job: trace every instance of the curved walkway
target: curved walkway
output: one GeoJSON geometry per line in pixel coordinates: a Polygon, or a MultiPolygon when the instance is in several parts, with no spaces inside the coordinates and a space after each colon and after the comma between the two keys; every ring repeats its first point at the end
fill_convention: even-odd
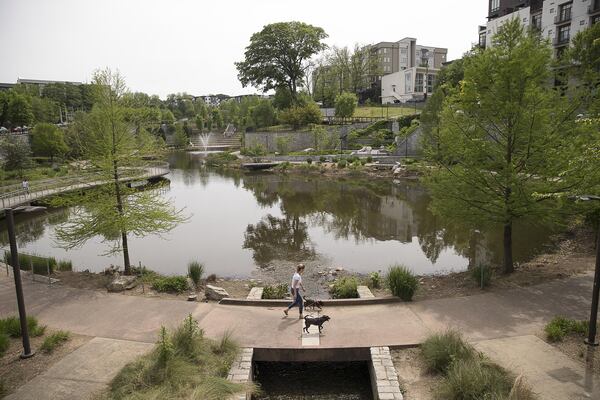
{"type": "MultiPolygon", "coordinates": [[[[319,348],[369,347],[374,346],[404,346],[420,343],[429,333],[455,327],[470,340],[480,340],[536,334],[556,314],[584,320],[588,317],[593,277],[588,274],[531,287],[465,297],[381,305],[329,307],[323,311],[332,318],[326,323],[319,348]]],[[[278,308],[221,305],[212,303],[193,303],[176,300],[140,297],[76,289],[55,285],[51,287],[24,279],[25,300],[29,315],[34,315],[47,325],[85,335],[154,343],[160,325],[171,327],[178,325],[189,313],[196,318],[208,336],[214,337],[231,330],[243,347],[272,348],[302,348],[300,329],[302,323],[292,312],[288,318],[283,318],[282,310],[278,308]]],[[[2,273],[0,280],[0,317],[17,312],[13,279],[2,273]]]]}
{"type": "MultiPolygon", "coordinates": [[[[101,180],[97,179],[98,175],[91,173],[92,174],[60,179],[46,180],[38,183],[34,182],[30,186],[29,192],[19,187],[21,185],[14,185],[17,190],[12,191],[0,194],[0,200],[2,208],[9,208],[28,203],[49,196],[67,192],[83,188],[89,188],[101,185],[107,183],[107,180],[101,180]]],[[[158,166],[149,166],[144,168],[144,172],[134,176],[123,177],[120,181],[128,181],[138,179],[148,179],[163,176],[170,172],[169,165],[165,163],[158,166]]]]}

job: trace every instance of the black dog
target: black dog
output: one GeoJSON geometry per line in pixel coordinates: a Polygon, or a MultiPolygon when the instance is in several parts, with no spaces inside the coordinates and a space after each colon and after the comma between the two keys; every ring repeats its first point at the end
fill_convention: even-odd
{"type": "Polygon", "coordinates": [[[311,308],[313,312],[314,310],[318,308],[319,311],[321,311],[323,307],[324,304],[322,300],[305,299],[305,305],[304,303],[305,308],[311,308]]]}
{"type": "Polygon", "coordinates": [[[305,327],[302,329],[307,333],[309,333],[308,328],[312,325],[318,326],[320,334],[322,330],[322,327],[325,322],[330,320],[330,316],[324,315],[320,317],[314,317],[306,316],[304,317],[305,323],[305,327]]]}

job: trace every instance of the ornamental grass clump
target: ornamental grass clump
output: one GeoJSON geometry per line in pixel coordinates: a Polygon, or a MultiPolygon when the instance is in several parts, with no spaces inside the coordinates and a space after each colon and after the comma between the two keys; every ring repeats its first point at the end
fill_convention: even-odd
{"type": "Polygon", "coordinates": [[[561,316],[558,316],[553,318],[551,322],[546,325],[544,329],[546,334],[547,339],[551,342],[560,342],[567,336],[571,334],[583,335],[587,334],[588,328],[588,321],[579,321],[565,318],[561,316]]]}
{"type": "MultiPolygon", "coordinates": [[[[0,334],[5,334],[11,337],[16,338],[21,337],[21,330],[20,321],[18,317],[12,316],[0,320],[0,334]]],[[[28,331],[30,335],[35,337],[43,335],[45,331],[46,327],[39,324],[36,318],[32,316],[28,316],[27,319],[28,331]]]]}
{"type": "Polygon", "coordinates": [[[491,399],[506,399],[512,388],[513,384],[513,379],[507,372],[499,366],[484,359],[470,358],[472,359],[463,359],[454,361],[448,370],[445,378],[439,388],[437,393],[438,399],[450,400],[491,399]]]}
{"type": "Polygon", "coordinates": [[[46,353],[51,353],[59,346],[68,341],[70,337],[70,333],[65,331],[57,331],[47,336],[40,347],[40,349],[46,353]]]}
{"type": "Polygon", "coordinates": [[[466,343],[458,332],[450,330],[444,333],[431,335],[421,346],[421,352],[426,365],[428,369],[433,372],[446,373],[453,361],[460,360],[470,359],[474,357],[476,353],[473,347],[466,343]]]}
{"type": "Polygon", "coordinates": [[[193,261],[188,264],[188,275],[197,287],[199,284],[201,280],[204,273],[204,265],[196,261],[193,261]]]}
{"type": "Polygon", "coordinates": [[[3,356],[8,349],[10,345],[10,339],[8,335],[4,333],[0,333],[0,357],[3,356]]]}
{"type": "Polygon", "coordinates": [[[406,266],[397,265],[389,268],[387,276],[387,284],[393,295],[398,297],[405,301],[411,301],[418,287],[418,281],[416,277],[406,266]]]}

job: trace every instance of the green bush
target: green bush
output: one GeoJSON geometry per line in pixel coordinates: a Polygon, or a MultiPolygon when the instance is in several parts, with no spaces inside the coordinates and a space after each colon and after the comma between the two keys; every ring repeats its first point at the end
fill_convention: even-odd
{"type": "Polygon", "coordinates": [[[378,289],[376,288],[381,288],[382,284],[382,278],[380,273],[378,272],[370,272],[368,278],[368,286],[371,288],[378,289]]]}
{"type": "Polygon", "coordinates": [[[471,276],[474,281],[480,286],[482,282],[482,274],[483,276],[483,287],[487,287],[491,284],[492,276],[492,269],[488,266],[483,265],[479,266],[475,266],[471,271],[471,276]]]}
{"type": "Polygon", "coordinates": [[[330,291],[333,299],[340,299],[357,298],[359,297],[357,289],[358,285],[358,280],[354,277],[343,277],[336,279],[330,291]]]}
{"type": "Polygon", "coordinates": [[[287,284],[280,284],[276,285],[266,285],[263,289],[262,299],[283,299],[287,297],[290,292],[287,284]]]}
{"type": "Polygon", "coordinates": [[[10,345],[10,340],[9,336],[5,333],[0,333],[0,357],[2,357],[8,349],[10,345]]]}
{"type": "MultiPolygon", "coordinates": [[[[21,330],[20,321],[18,317],[12,316],[0,320],[0,334],[5,334],[11,337],[17,338],[21,336],[21,330]]],[[[35,337],[43,335],[45,331],[46,327],[39,324],[36,318],[32,316],[28,316],[27,319],[28,331],[30,335],[35,337]]]]}
{"type": "Polygon", "coordinates": [[[565,318],[561,316],[557,316],[549,323],[544,327],[547,339],[551,342],[558,342],[564,340],[565,337],[571,334],[583,335],[587,334],[588,328],[588,321],[578,321],[565,318]]]}
{"type": "Polygon", "coordinates": [[[497,365],[485,360],[479,360],[475,358],[468,359],[456,360],[447,371],[447,375],[439,387],[437,395],[439,399],[450,400],[501,399],[506,399],[511,390],[513,381],[512,377],[503,369],[497,365]]]}
{"type": "Polygon", "coordinates": [[[448,331],[441,334],[435,334],[429,337],[421,346],[421,351],[425,364],[429,371],[445,373],[455,360],[461,360],[473,358],[476,354],[474,349],[462,339],[461,335],[455,331],[448,331]]]}
{"type": "Polygon", "coordinates": [[[324,156],[320,156],[319,160],[322,164],[323,163],[327,161],[327,158],[324,156]]]}
{"type": "Polygon", "coordinates": [[[337,166],[338,168],[342,169],[346,167],[347,165],[347,161],[345,159],[341,159],[343,160],[338,161],[337,166]]]}
{"type": "Polygon", "coordinates": [[[45,338],[40,348],[43,352],[49,353],[53,352],[55,348],[67,341],[70,337],[70,333],[65,331],[58,331],[51,334],[45,338]]]}
{"type": "Polygon", "coordinates": [[[188,264],[188,275],[197,287],[198,286],[201,280],[204,273],[204,265],[196,261],[193,261],[188,264]]]}
{"type": "Polygon", "coordinates": [[[393,295],[399,297],[405,301],[411,301],[418,287],[418,280],[409,269],[404,266],[397,265],[389,268],[387,278],[387,284],[393,295]]]}
{"type": "Polygon", "coordinates": [[[218,153],[212,153],[207,155],[204,161],[206,166],[213,167],[222,167],[227,165],[238,160],[237,156],[228,152],[220,152],[218,153]]]}
{"type": "Polygon", "coordinates": [[[265,147],[260,144],[256,144],[256,145],[246,148],[242,149],[241,154],[245,156],[254,157],[258,157],[263,156],[267,154],[267,151],[265,147]]]}
{"type": "Polygon", "coordinates": [[[366,159],[367,164],[368,163],[372,163],[373,161],[373,160],[372,156],[368,156],[366,159]]]}
{"type": "Polygon", "coordinates": [[[188,285],[186,277],[182,276],[168,276],[166,277],[157,277],[153,279],[152,285],[153,289],[159,292],[182,293],[188,289],[188,285]]]}
{"type": "Polygon", "coordinates": [[[312,158],[311,159],[310,157],[306,159],[306,161],[308,164],[312,164],[313,161],[312,158]]]}

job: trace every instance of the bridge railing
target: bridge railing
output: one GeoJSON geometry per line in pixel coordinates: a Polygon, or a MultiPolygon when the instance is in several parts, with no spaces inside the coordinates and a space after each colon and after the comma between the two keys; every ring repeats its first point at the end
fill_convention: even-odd
{"type": "MultiPolygon", "coordinates": [[[[0,201],[3,208],[10,207],[17,204],[32,200],[37,199],[71,189],[85,187],[86,185],[95,186],[109,181],[106,176],[98,171],[75,176],[39,181],[35,181],[30,184],[29,189],[25,189],[20,185],[11,185],[7,187],[0,187],[0,201]],[[14,190],[1,192],[6,188],[10,188],[14,190]]],[[[153,162],[144,166],[123,168],[121,180],[143,179],[153,177],[166,175],[170,171],[168,162],[153,162]]]]}

